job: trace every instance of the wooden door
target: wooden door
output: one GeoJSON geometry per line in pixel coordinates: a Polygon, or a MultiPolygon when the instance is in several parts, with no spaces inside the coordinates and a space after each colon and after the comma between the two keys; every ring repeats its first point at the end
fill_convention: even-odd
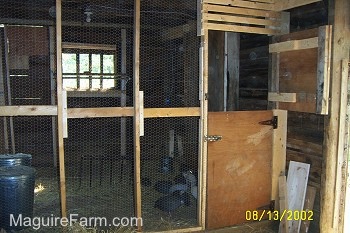
{"type": "Polygon", "coordinates": [[[234,225],[246,222],[246,210],[255,210],[270,203],[272,182],[271,180],[272,172],[272,161],[273,127],[269,125],[263,125],[258,122],[270,120],[273,118],[273,111],[236,111],[234,112],[209,112],[208,117],[208,135],[222,135],[222,140],[214,142],[208,142],[207,211],[206,229],[211,229],[234,225]]]}

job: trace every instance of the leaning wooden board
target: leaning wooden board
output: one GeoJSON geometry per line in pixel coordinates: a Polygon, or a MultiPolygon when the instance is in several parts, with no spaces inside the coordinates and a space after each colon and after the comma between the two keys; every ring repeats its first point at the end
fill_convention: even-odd
{"type": "Polygon", "coordinates": [[[290,161],[287,179],[288,203],[288,207],[287,211],[291,211],[285,215],[289,218],[287,222],[289,226],[289,233],[295,233],[300,231],[301,221],[300,217],[294,217],[300,214],[304,207],[304,204],[308,179],[309,172],[310,166],[309,164],[292,161],[290,161]]]}

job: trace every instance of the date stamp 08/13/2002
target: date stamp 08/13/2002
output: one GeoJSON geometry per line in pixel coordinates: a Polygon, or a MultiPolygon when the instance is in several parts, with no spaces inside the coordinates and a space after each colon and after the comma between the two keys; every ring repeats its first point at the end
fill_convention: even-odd
{"type": "Polygon", "coordinates": [[[259,221],[266,220],[277,221],[281,221],[285,219],[288,221],[300,221],[298,220],[307,221],[312,221],[313,219],[313,211],[311,210],[288,210],[280,211],[274,210],[276,211],[266,210],[260,210],[262,211],[254,210],[249,210],[245,212],[245,217],[247,221],[259,221]]]}

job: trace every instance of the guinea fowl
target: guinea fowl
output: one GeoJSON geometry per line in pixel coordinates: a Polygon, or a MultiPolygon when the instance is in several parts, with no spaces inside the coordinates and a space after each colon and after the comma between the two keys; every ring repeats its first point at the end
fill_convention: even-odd
{"type": "Polygon", "coordinates": [[[188,193],[180,191],[176,191],[170,195],[167,195],[159,198],[155,203],[154,207],[166,212],[170,214],[175,210],[184,205],[186,206],[190,206],[191,205],[190,196],[188,193]]]}

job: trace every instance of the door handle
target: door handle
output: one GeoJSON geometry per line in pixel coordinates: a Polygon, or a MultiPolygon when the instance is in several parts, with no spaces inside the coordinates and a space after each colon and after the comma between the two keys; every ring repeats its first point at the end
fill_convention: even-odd
{"type": "Polygon", "coordinates": [[[206,135],[205,137],[205,141],[210,142],[216,142],[222,140],[222,136],[220,135],[206,135]]]}

